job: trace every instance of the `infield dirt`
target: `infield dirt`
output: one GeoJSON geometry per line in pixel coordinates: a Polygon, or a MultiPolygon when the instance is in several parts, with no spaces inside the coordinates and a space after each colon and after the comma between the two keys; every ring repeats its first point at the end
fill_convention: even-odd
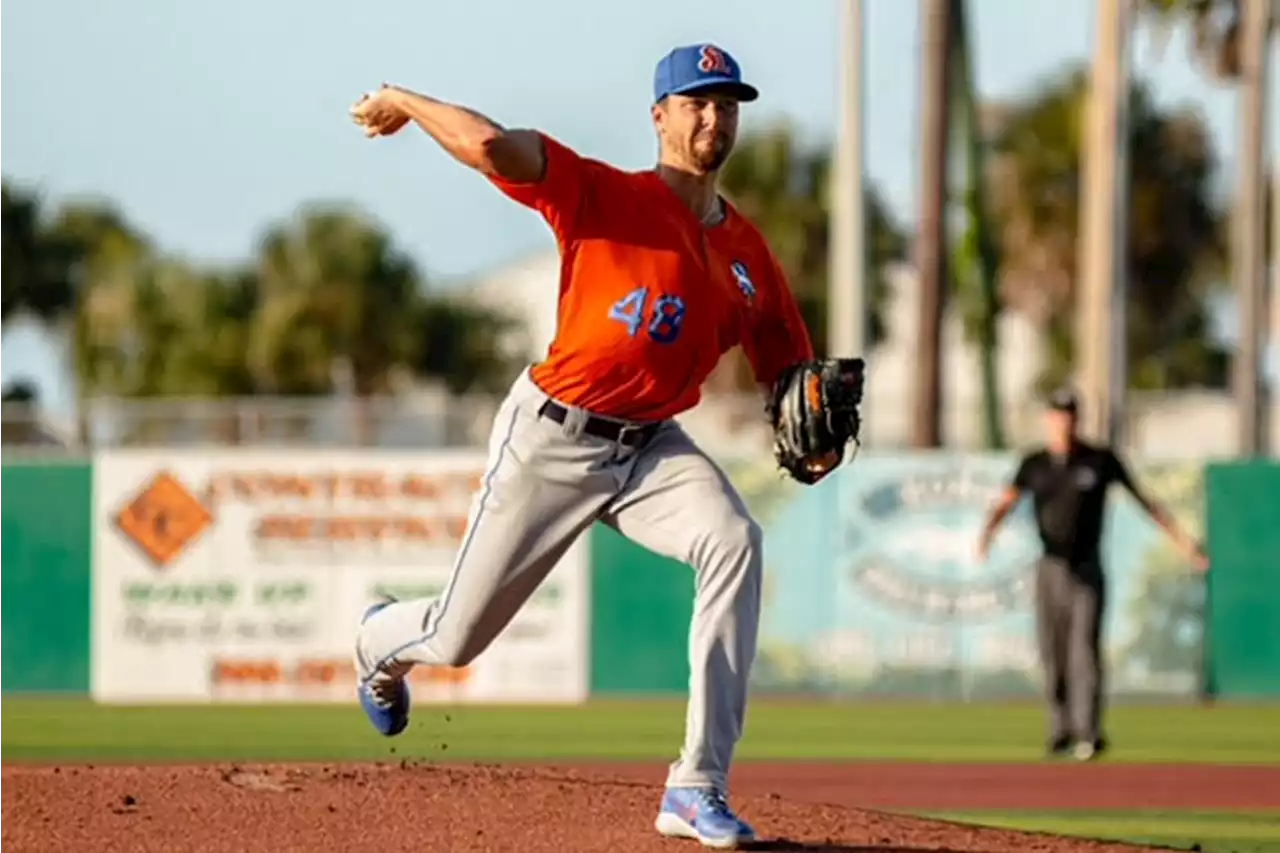
{"type": "MultiPolygon", "coordinates": [[[[693,842],[663,839],[651,829],[664,768],[647,765],[571,766],[401,764],[10,766],[3,767],[3,847],[7,852],[266,853],[349,851],[471,853],[476,850],[575,853],[579,851],[692,851],[702,849],[693,842]]],[[[996,765],[744,763],[734,770],[733,803],[766,840],[755,849],[826,851],[935,851],[1058,853],[1141,850],[1150,848],[966,826],[882,812],[873,809],[1059,808],[1280,808],[1280,768],[1153,765],[996,765]]]]}

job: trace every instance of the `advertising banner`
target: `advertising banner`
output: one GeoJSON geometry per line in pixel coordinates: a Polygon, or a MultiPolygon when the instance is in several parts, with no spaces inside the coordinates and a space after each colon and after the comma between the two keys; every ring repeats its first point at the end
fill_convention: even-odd
{"type": "MultiPolygon", "coordinates": [[[[353,640],[360,616],[367,606],[388,595],[401,599],[438,595],[445,586],[485,464],[484,454],[305,450],[141,450],[103,453],[95,462],[92,618],[92,693],[103,702],[206,701],[354,701],[353,640]]],[[[573,547],[489,649],[467,668],[417,667],[411,677],[416,702],[577,702],[587,691],[589,599],[585,541],[573,547]]]]}
{"type": "MultiPolygon", "coordinates": [[[[865,454],[817,486],[801,489],[757,461],[725,465],[765,532],[766,564],[760,651],[753,672],[754,686],[761,691],[933,697],[944,699],[1035,695],[1041,688],[1031,599],[1035,562],[1040,552],[1028,498],[1005,522],[985,562],[976,557],[983,520],[1017,465],[1012,455],[936,453],[865,454]]],[[[1104,563],[1108,582],[1104,635],[1110,694],[1193,694],[1197,690],[1203,628],[1203,581],[1121,487],[1112,487],[1104,537],[1104,563]]],[[[1202,488],[1199,466],[1131,464],[1139,483],[1173,510],[1187,530],[1199,535],[1202,488]]]]}

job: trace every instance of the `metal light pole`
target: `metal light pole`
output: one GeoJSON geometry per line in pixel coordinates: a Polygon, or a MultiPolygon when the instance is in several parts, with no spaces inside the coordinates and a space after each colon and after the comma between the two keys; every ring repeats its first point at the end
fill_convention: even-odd
{"type": "Polygon", "coordinates": [[[833,158],[829,247],[829,282],[828,338],[830,354],[842,356],[866,356],[870,343],[870,302],[867,275],[864,173],[864,131],[863,122],[864,12],[862,0],[839,0],[840,46],[838,100],[839,129],[833,158]]]}

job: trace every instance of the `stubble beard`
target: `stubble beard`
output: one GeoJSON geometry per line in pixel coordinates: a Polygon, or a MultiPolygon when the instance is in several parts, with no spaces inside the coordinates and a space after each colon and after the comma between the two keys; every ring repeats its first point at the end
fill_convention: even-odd
{"type": "Polygon", "coordinates": [[[696,141],[691,147],[690,154],[691,162],[695,164],[703,174],[710,174],[718,171],[728,158],[732,148],[727,138],[718,135],[709,145],[699,146],[696,141]]]}

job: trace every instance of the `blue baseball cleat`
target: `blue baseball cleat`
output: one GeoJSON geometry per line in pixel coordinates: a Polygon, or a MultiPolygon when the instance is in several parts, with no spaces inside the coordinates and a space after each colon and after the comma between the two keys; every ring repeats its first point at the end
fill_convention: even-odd
{"type": "MultiPolygon", "coordinates": [[[[407,728],[410,705],[410,693],[407,685],[402,677],[394,677],[382,672],[376,672],[368,678],[359,675],[362,668],[359,661],[360,653],[357,643],[356,658],[359,681],[357,691],[359,702],[367,717],[379,733],[387,737],[396,736],[407,728]]],[[[392,602],[384,601],[367,608],[361,619],[361,625],[374,614],[392,602]]]]}
{"type": "Polygon", "coordinates": [[[731,811],[723,795],[713,789],[689,788],[666,788],[655,827],[663,836],[696,839],[704,846],[721,849],[730,849],[755,841],[755,831],[731,811]]]}

